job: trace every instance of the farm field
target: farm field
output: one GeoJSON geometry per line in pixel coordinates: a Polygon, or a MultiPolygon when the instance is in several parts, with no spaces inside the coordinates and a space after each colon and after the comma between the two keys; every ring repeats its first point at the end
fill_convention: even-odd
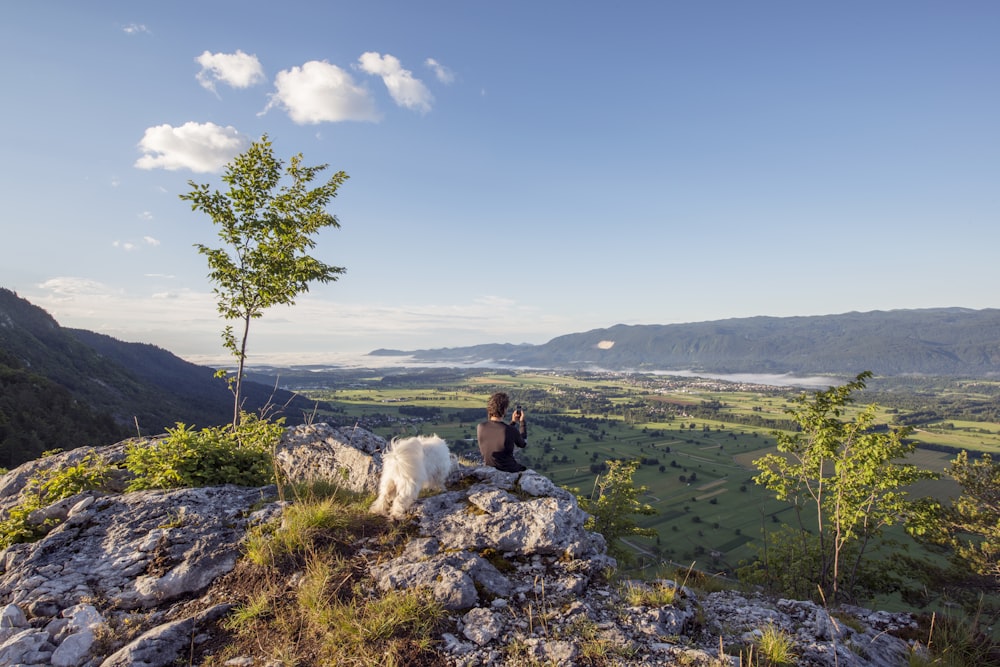
{"type": "MultiPolygon", "coordinates": [[[[519,459],[559,484],[583,494],[590,493],[604,460],[637,459],[642,462],[634,477],[636,485],[648,487],[644,498],[658,513],[639,519],[640,524],[656,531],[656,538],[629,538],[639,568],[667,561],[731,575],[742,561],[752,558],[763,532],[792,519],[791,510],[753,482],[753,460],[774,449],[774,429],[789,428],[785,408],[802,390],[697,379],[579,373],[477,372],[442,377],[372,376],[299,392],[331,405],[332,412],[319,414],[315,419],[362,426],[386,437],[435,433],[446,439],[454,452],[478,462],[474,427],[485,418],[486,398],[495,391],[506,391],[528,413],[529,447],[518,453],[519,459]]],[[[950,420],[915,428],[912,439],[931,446],[1000,452],[1000,423],[950,420]]],[[[945,472],[954,453],[918,448],[909,462],[937,472],[945,472]]],[[[958,494],[958,486],[948,479],[922,482],[910,491],[915,496],[951,497],[958,494]]],[[[868,403],[863,392],[858,397],[858,406],[868,403]]]]}

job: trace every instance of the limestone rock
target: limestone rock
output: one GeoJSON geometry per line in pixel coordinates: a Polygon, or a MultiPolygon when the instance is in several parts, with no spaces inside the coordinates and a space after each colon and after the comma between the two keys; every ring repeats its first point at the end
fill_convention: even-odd
{"type": "MultiPolygon", "coordinates": [[[[603,655],[606,664],[641,667],[675,664],[715,667],[735,660],[718,654],[720,644],[733,647],[751,640],[769,624],[791,635],[800,664],[812,667],[891,667],[906,665],[914,646],[893,634],[912,627],[912,617],[843,606],[835,614],[815,603],[731,591],[703,594],[684,588],[670,605],[625,603],[621,589],[603,576],[615,565],[602,536],[585,530],[586,516],[573,495],[534,471],[508,474],[489,467],[458,467],[444,492],[420,497],[406,520],[415,533],[401,553],[368,552],[373,589],[426,588],[448,610],[437,646],[443,661],[455,667],[498,667],[504,664],[574,665],[585,656],[603,655]],[[855,619],[849,626],[840,620],[845,613],[855,619]]],[[[40,510],[36,519],[60,524],[37,543],[13,545],[0,553],[0,665],[79,667],[157,666],[175,664],[207,638],[212,625],[232,609],[220,582],[236,563],[248,528],[261,522],[280,521],[284,503],[276,502],[276,487],[251,489],[228,486],[121,494],[83,493],[40,510]],[[134,617],[142,617],[139,635],[115,651],[96,637],[134,617]]],[[[277,451],[277,464],[290,481],[326,480],[363,493],[376,491],[386,440],[364,430],[317,424],[287,429],[277,451]]],[[[19,500],[28,479],[44,466],[71,465],[89,454],[99,454],[112,463],[122,460],[128,441],[106,448],[82,448],[25,464],[0,478],[0,518],[19,500]]],[[[225,664],[268,664],[265,656],[240,655],[225,664]]]]}
{"type": "Polygon", "coordinates": [[[320,480],[335,482],[354,491],[367,492],[377,492],[381,466],[381,454],[388,445],[387,440],[361,428],[337,427],[324,423],[292,427],[287,429],[276,451],[277,464],[289,482],[306,482],[320,480]]]}
{"type": "Polygon", "coordinates": [[[256,503],[274,498],[275,488],[210,487],[167,491],[149,491],[101,497],[34,544],[14,546],[17,557],[5,559],[7,566],[0,578],[0,598],[40,616],[51,616],[88,598],[112,599],[121,609],[150,608],[206,587],[211,581],[234,568],[248,523],[248,510],[256,503]]]}
{"type": "Polygon", "coordinates": [[[158,626],[145,633],[101,662],[101,667],[165,667],[175,664],[179,655],[190,647],[193,638],[197,638],[200,626],[223,616],[231,610],[231,605],[216,605],[194,616],[178,620],[158,626]]]}
{"type": "Polygon", "coordinates": [[[546,583],[546,594],[553,598],[578,593],[600,572],[614,562],[604,552],[603,538],[584,529],[587,513],[579,509],[574,496],[532,471],[505,473],[484,467],[460,469],[457,476],[466,489],[434,495],[418,500],[414,508],[422,538],[414,540],[400,557],[371,566],[371,572],[381,590],[425,586],[448,609],[468,609],[480,602],[480,591],[491,597],[505,597],[516,591],[533,591],[541,575],[546,583]],[[507,573],[503,573],[483,555],[488,555],[504,566],[507,573]],[[522,484],[532,489],[534,493],[523,492],[522,484]],[[536,497],[545,491],[554,495],[536,497]]]}

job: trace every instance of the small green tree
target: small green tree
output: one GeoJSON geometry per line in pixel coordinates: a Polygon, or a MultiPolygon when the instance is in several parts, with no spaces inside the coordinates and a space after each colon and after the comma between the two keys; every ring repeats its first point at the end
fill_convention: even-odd
{"type": "Polygon", "coordinates": [[[329,165],[303,166],[301,154],[294,156],[286,170],[283,162],[274,156],[271,142],[265,135],[228,165],[221,178],[229,189],[223,192],[189,181],[192,190],[179,198],[192,202],[192,209],[206,213],[219,228],[218,233],[224,245],[218,249],[196,244],[198,251],[206,256],[220,312],[224,319],[240,321],[242,331],[238,339],[231,324],[222,333],[225,348],[237,359],[237,370],[229,382],[234,395],[233,426],[237,426],[241,412],[241,391],[247,352],[247,340],[251,321],[262,316],[264,310],[275,305],[293,305],[296,296],[308,290],[310,283],[335,281],[346,269],[325,264],[307,253],[315,246],[314,235],[326,227],[339,228],[338,219],[325,208],[349,176],[338,171],[324,184],[310,189],[310,183],[329,165]]]}
{"type": "Polygon", "coordinates": [[[866,550],[885,527],[905,518],[909,509],[905,488],[917,480],[934,477],[933,473],[899,462],[914,450],[915,444],[905,439],[910,429],[875,426],[877,406],[873,404],[862,409],[851,419],[843,419],[853,392],[864,389],[872,373],[866,371],[847,384],[798,397],[787,411],[799,426],[796,432],[776,432],[778,454],[768,454],[753,462],[760,472],[753,480],[793,505],[798,523],[797,545],[779,541],[776,551],[796,562],[813,570],[801,573],[829,599],[835,601],[852,595],[862,577],[861,567],[866,550]],[[809,531],[802,513],[810,506],[815,512],[816,533],[809,531]]]}
{"type": "Polygon", "coordinates": [[[594,488],[590,496],[578,496],[579,506],[591,515],[584,526],[588,529],[602,534],[607,541],[609,553],[620,560],[628,560],[631,554],[619,544],[618,540],[628,535],[655,536],[656,531],[636,525],[635,515],[651,515],[657,512],[650,505],[640,502],[639,496],[647,491],[646,487],[634,487],[633,477],[640,461],[607,460],[608,471],[595,479],[594,488]]]}
{"type": "Polygon", "coordinates": [[[921,512],[909,526],[911,532],[921,539],[950,547],[953,551],[956,561],[977,575],[992,578],[994,588],[1000,586],[1000,462],[994,462],[990,454],[983,454],[980,458],[971,460],[963,449],[952,462],[949,473],[962,488],[962,495],[947,506],[933,499],[925,499],[921,512]]]}

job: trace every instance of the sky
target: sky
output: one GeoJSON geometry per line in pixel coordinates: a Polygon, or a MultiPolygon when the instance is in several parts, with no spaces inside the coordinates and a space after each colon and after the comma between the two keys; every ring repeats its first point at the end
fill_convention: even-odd
{"type": "Polygon", "coordinates": [[[350,176],[328,207],[341,223],[316,235],[315,258],[347,270],[335,283],[315,284],[291,306],[276,306],[251,324],[248,363],[328,362],[380,348],[409,350],[493,343],[543,343],[556,336],[622,324],[667,324],[759,316],[801,316],[931,307],[1000,308],[1000,2],[980,1],[635,0],[626,2],[485,0],[271,2],[218,0],[5,2],[0,23],[1,126],[6,128],[0,153],[0,284],[47,311],[63,326],[95,330],[125,341],[155,344],[191,361],[224,359],[220,320],[205,259],[194,245],[223,246],[211,219],[179,198],[196,183],[218,188],[225,164],[266,133],[283,162],[300,153],[305,163],[350,176]]]}

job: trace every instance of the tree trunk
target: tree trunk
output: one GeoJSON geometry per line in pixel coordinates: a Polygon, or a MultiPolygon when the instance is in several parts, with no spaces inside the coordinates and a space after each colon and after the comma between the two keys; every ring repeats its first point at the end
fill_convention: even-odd
{"type": "Polygon", "coordinates": [[[236,430],[239,425],[241,408],[242,394],[242,384],[244,376],[244,372],[246,356],[246,350],[249,327],[251,317],[248,315],[244,317],[244,329],[241,340],[240,349],[238,357],[238,367],[234,393],[233,429],[236,430]]]}

